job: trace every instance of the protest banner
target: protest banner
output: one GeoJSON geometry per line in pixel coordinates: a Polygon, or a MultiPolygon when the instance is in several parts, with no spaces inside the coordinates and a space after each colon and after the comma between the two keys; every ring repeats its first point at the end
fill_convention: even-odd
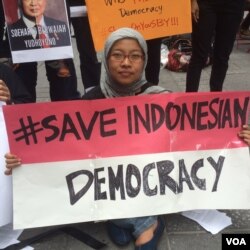
{"type": "Polygon", "coordinates": [[[247,92],[191,93],[161,94],[100,100],[26,104],[4,107],[8,134],[11,151],[22,159],[22,167],[16,168],[13,174],[14,204],[14,228],[24,228],[89,221],[131,217],[170,213],[194,209],[250,209],[250,187],[249,148],[237,135],[242,125],[247,123],[250,107],[250,91],[247,92]]]}
{"type": "Polygon", "coordinates": [[[3,0],[3,4],[7,26],[7,30],[13,63],[17,63],[39,61],[60,59],[73,57],[73,50],[71,44],[71,38],[66,8],[65,0],[60,0],[48,1],[42,0],[38,2],[34,2],[21,0],[19,2],[15,0],[3,0]]]}
{"type": "Polygon", "coordinates": [[[2,108],[3,102],[0,102],[0,227],[8,224],[12,222],[12,209],[13,211],[12,204],[12,178],[5,175],[4,176],[5,164],[4,154],[8,152],[9,152],[8,141],[6,130],[2,108]]]}
{"type": "Polygon", "coordinates": [[[191,31],[191,12],[190,1],[182,0],[175,1],[171,0],[95,0],[97,1],[86,0],[87,7],[91,30],[94,42],[95,48],[98,51],[102,50],[104,42],[109,34],[115,30],[122,27],[129,27],[141,32],[145,39],[149,39],[179,34],[190,33],[191,31]]]}

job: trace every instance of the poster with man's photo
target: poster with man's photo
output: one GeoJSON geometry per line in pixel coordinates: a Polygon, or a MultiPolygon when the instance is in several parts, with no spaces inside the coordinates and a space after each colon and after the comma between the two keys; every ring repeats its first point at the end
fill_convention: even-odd
{"type": "Polygon", "coordinates": [[[74,57],[71,43],[70,31],[65,0],[55,0],[51,1],[43,0],[3,0],[3,3],[7,27],[7,31],[13,62],[15,63],[50,60],[74,57]]]}

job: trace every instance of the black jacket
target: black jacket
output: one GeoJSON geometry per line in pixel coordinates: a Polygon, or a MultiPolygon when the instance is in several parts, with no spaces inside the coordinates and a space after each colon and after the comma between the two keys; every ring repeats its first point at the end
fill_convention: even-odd
{"type": "MultiPolygon", "coordinates": [[[[95,87],[85,94],[83,95],[82,99],[87,100],[101,99],[105,99],[106,98],[103,93],[102,94],[101,87],[99,86],[97,86],[95,87]]],[[[146,83],[141,87],[141,91],[138,94],[138,95],[145,91],[148,88],[152,86],[153,86],[153,84],[146,82],[148,83],[146,83]]]]}
{"type": "Polygon", "coordinates": [[[101,99],[105,99],[105,97],[101,90],[101,87],[99,86],[97,86],[95,87],[85,94],[83,95],[82,99],[87,100],[101,99]]]}

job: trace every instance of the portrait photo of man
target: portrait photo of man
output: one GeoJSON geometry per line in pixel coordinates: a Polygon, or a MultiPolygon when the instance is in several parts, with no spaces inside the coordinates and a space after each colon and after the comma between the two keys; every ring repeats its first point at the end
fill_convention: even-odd
{"type": "MultiPolygon", "coordinates": [[[[7,23],[7,28],[10,45],[12,51],[27,50],[58,47],[69,46],[71,45],[69,28],[67,22],[50,17],[46,16],[47,0],[16,0],[19,12],[18,18],[15,22],[11,23],[7,23]]],[[[65,13],[66,13],[65,2],[61,1],[63,5],[65,13]]],[[[4,0],[6,6],[8,4],[6,0],[4,0]]]]}

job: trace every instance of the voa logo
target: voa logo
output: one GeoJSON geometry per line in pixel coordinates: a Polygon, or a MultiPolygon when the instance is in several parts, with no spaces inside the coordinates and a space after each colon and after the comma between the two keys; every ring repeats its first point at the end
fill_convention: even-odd
{"type": "Polygon", "coordinates": [[[244,238],[239,238],[241,239],[237,238],[226,238],[227,245],[246,245],[246,242],[244,238]]]}

